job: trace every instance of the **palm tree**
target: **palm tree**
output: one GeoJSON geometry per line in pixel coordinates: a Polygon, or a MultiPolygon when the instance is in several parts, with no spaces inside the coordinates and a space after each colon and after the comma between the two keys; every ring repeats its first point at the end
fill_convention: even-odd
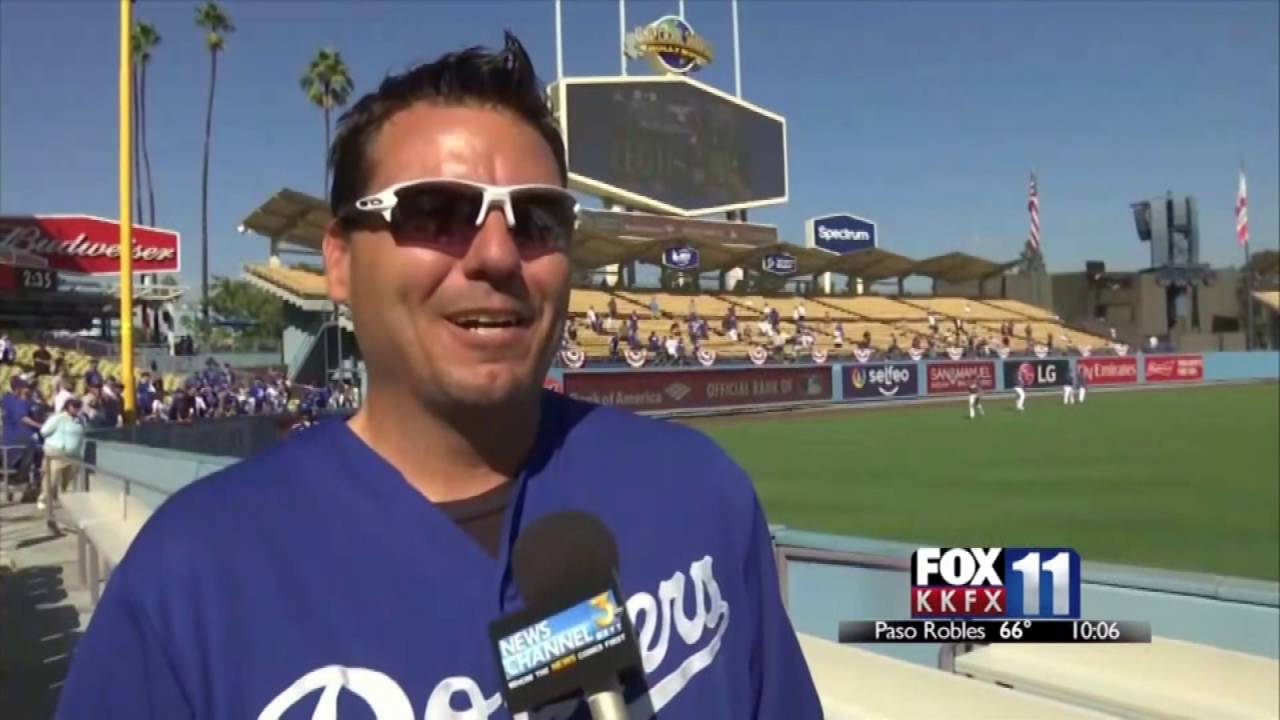
{"type": "Polygon", "coordinates": [[[147,70],[154,48],[160,44],[161,37],[152,24],[140,22],[134,30],[133,49],[136,57],[139,81],[137,87],[139,135],[145,175],[145,180],[148,205],[148,217],[146,224],[154,227],[156,222],[154,187],[149,158],[146,117],[147,113],[146,97],[147,83],[147,70]]]}
{"type": "Polygon", "coordinates": [[[209,165],[213,104],[217,73],[217,55],[224,47],[225,37],[235,30],[229,17],[214,0],[207,0],[196,9],[195,24],[205,32],[206,45],[210,52],[211,62],[211,69],[205,126],[202,177],[202,203],[201,266],[202,288],[201,303],[203,320],[207,328],[209,317],[208,254],[208,191],[209,165]]]}
{"type": "Polygon", "coordinates": [[[331,48],[324,48],[319,50],[300,80],[301,89],[306,93],[310,101],[322,109],[325,133],[324,174],[323,195],[327,197],[328,191],[329,164],[328,159],[330,144],[331,110],[346,104],[353,89],[352,83],[348,69],[341,57],[339,52],[331,48]]]}

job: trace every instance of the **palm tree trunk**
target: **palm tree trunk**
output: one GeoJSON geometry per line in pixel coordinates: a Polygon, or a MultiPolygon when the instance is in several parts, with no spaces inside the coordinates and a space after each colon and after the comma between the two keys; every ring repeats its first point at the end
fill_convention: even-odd
{"type": "Polygon", "coordinates": [[[211,70],[206,117],[202,174],[201,220],[201,300],[203,327],[207,337],[209,325],[208,248],[208,190],[211,131],[214,93],[216,81],[217,51],[211,49],[211,70]]]}
{"type": "Polygon", "coordinates": [[[327,102],[323,107],[323,116],[325,133],[324,162],[324,181],[321,198],[327,200],[329,193],[328,187],[329,181],[329,162],[328,157],[330,142],[330,111],[327,102]]]}
{"type": "Polygon", "coordinates": [[[148,201],[148,225],[154,227],[156,222],[155,213],[154,185],[149,157],[147,130],[147,108],[146,104],[147,78],[147,63],[144,62],[141,69],[140,86],[139,90],[141,133],[141,142],[148,201]]]}
{"type": "Polygon", "coordinates": [[[136,225],[144,222],[142,198],[142,189],[140,151],[139,145],[140,129],[139,71],[136,64],[131,68],[132,110],[132,125],[131,130],[132,140],[133,166],[132,170],[136,212],[133,221],[136,225]]]}

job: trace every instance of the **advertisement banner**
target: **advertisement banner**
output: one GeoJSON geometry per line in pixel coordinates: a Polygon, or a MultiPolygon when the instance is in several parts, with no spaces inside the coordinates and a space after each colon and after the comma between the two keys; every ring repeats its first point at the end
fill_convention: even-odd
{"type": "Polygon", "coordinates": [[[1174,382],[1198,382],[1203,380],[1204,374],[1203,355],[1187,355],[1145,356],[1145,375],[1147,383],[1174,382]]]}
{"type": "MultiPolygon", "coordinates": [[[[45,215],[41,216],[0,216],[0,250],[11,250],[28,253],[44,258],[51,270],[90,275],[115,275],[119,273],[119,224],[114,221],[90,216],[72,216],[45,215]]],[[[175,232],[135,225],[133,229],[133,273],[175,273],[180,271],[180,235],[175,232]]]]}
{"type": "Polygon", "coordinates": [[[1137,359],[1133,357],[1090,357],[1080,359],[1077,363],[1077,368],[1089,385],[1103,385],[1132,384],[1137,382],[1137,359]]]}
{"type": "Polygon", "coordinates": [[[1052,359],[1032,359],[1008,360],[1003,363],[1004,388],[1011,389],[1018,386],[1021,378],[1021,385],[1029,389],[1048,387],[1060,387],[1070,383],[1070,361],[1065,358],[1054,358],[1052,359]]]}
{"type": "Polygon", "coordinates": [[[839,254],[847,254],[873,248],[877,246],[876,222],[848,214],[836,214],[812,218],[806,221],[806,246],[824,249],[839,254]]]}
{"type": "Polygon", "coordinates": [[[832,399],[831,372],[827,367],[772,367],[658,372],[566,372],[564,378],[564,392],[577,400],[638,410],[686,409],[771,403],[828,401],[832,399]]]}
{"type": "Polygon", "coordinates": [[[976,383],[982,390],[994,390],[996,386],[995,379],[995,361],[954,361],[931,363],[927,365],[927,389],[929,394],[966,393],[971,383],[976,383]]]}
{"type": "Polygon", "coordinates": [[[889,364],[849,365],[844,366],[842,375],[844,395],[845,399],[876,399],[910,397],[919,394],[918,366],[913,363],[889,364]]]}

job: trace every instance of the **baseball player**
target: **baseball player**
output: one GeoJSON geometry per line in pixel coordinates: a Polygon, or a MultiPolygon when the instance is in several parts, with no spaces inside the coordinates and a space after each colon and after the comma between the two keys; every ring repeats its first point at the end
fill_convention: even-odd
{"type": "Polygon", "coordinates": [[[1075,390],[1078,385],[1078,379],[1079,375],[1078,371],[1069,370],[1066,384],[1063,387],[1063,404],[1068,405],[1073,404],[1075,400],[1075,390]]]}
{"type": "Polygon", "coordinates": [[[1015,392],[1017,396],[1016,405],[1016,409],[1020,412],[1024,410],[1026,395],[1027,380],[1024,372],[1019,372],[1016,377],[1015,392]]]}
{"type": "Polygon", "coordinates": [[[1076,394],[1076,402],[1082,405],[1085,401],[1087,385],[1087,379],[1084,372],[1077,368],[1074,377],[1074,387],[1076,394]]]}
{"type": "Polygon", "coordinates": [[[980,384],[976,381],[972,381],[969,386],[969,418],[974,420],[975,414],[985,416],[982,404],[982,390],[980,384]]]}

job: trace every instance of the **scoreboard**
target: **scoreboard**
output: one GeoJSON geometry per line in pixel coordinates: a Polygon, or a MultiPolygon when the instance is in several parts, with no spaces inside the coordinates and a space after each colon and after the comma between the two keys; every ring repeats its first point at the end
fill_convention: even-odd
{"type": "Polygon", "coordinates": [[[0,265],[0,291],[53,291],[58,289],[58,275],[56,271],[45,269],[37,269],[4,265],[0,265]]]}

